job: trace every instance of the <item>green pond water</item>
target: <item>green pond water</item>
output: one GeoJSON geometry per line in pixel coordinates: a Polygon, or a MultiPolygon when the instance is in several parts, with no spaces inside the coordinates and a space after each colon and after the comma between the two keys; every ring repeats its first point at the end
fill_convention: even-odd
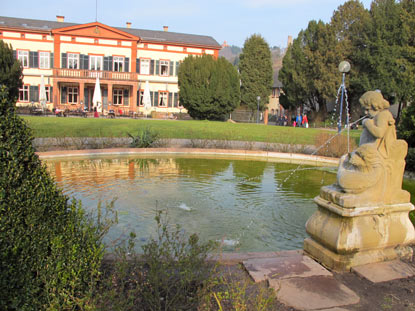
{"type": "MultiPolygon", "coordinates": [[[[178,224],[188,233],[198,233],[202,240],[212,239],[222,242],[225,251],[276,251],[302,248],[303,241],[306,236],[305,223],[317,208],[312,199],[319,193],[320,186],[335,183],[336,167],[315,167],[304,165],[253,160],[184,157],[180,156],[160,156],[156,157],[130,156],[128,157],[97,157],[85,159],[75,158],[44,161],[53,177],[66,194],[81,200],[85,209],[93,215],[99,201],[104,202],[116,198],[115,207],[119,215],[119,223],[112,228],[106,240],[108,244],[115,239],[128,237],[129,232],[134,231],[137,235],[138,247],[146,242],[151,235],[155,235],[155,209],[167,210],[170,224],[178,224]]],[[[415,194],[415,182],[404,181],[404,187],[415,194]]]]}

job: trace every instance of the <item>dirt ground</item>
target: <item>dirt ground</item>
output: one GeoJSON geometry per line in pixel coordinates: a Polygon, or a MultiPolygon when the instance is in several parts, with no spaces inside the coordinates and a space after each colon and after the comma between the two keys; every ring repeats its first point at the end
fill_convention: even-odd
{"type": "MultiPolygon", "coordinates": [[[[340,282],[348,287],[356,293],[360,298],[360,302],[356,305],[352,305],[341,307],[347,310],[354,311],[372,311],[389,310],[398,311],[415,310],[415,277],[374,284],[352,272],[348,273],[333,273],[334,277],[340,282]]],[[[239,281],[243,280],[247,282],[247,295],[257,295],[259,288],[267,286],[264,283],[256,284],[252,281],[248,274],[240,264],[223,267],[224,273],[232,275],[232,279],[239,281]]],[[[278,301],[274,301],[271,307],[266,310],[291,311],[295,311],[296,309],[286,306],[278,301]]],[[[406,262],[415,267],[414,261],[406,262]]]]}

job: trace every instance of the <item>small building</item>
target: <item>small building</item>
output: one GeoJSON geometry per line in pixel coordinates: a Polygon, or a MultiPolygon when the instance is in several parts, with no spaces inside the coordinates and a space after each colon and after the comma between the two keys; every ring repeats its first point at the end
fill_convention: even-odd
{"type": "Polygon", "coordinates": [[[276,116],[278,117],[284,114],[284,108],[280,105],[279,100],[280,95],[282,91],[282,84],[280,80],[279,82],[278,76],[279,72],[278,70],[274,72],[273,81],[272,91],[271,94],[269,98],[269,102],[267,105],[268,110],[268,114],[271,116],[276,116]]]}
{"type": "Polygon", "coordinates": [[[169,32],[167,25],[160,31],[137,29],[132,28],[130,22],[126,22],[126,27],[113,27],[97,22],[78,24],[65,22],[63,16],[57,16],[57,21],[51,21],[6,17],[0,17],[0,39],[11,44],[16,58],[23,64],[24,84],[20,91],[17,105],[38,105],[41,80],[43,75],[46,87],[47,107],[66,110],[91,111],[93,107],[92,100],[95,84],[98,76],[100,82],[102,97],[102,109],[104,113],[112,110],[120,114],[128,115],[144,113],[143,95],[146,82],[149,82],[151,101],[151,110],[158,113],[169,114],[185,111],[181,105],[178,93],[178,69],[182,60],[189,55],[200,55],[207,54],[217,57],[221,46],[216,40],[207,36],[169,32]]]}

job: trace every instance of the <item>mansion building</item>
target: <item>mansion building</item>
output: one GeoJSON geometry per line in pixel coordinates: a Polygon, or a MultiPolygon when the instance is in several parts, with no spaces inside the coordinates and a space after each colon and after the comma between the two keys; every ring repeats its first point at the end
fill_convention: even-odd
{"type": "Polygon", "coordinates": [[[93,107],[92,100],[96,81],[99,76],[102,98],[102,108],[104,113],[113,110],[121,114],[130,115],[144,112],[143,97],[144,90],[147,80],[150,88],[151,110],[168,114],[182,111],[178,94],[178,69],[182,60],[189,55],[201,55],[206,54],[217,57],[221,46],[210,36],[195,35],[170,32],[165,25],[163,31],[133,29],[128,21],[125,28],[113,27],[97,22],[78,24],[64,22],[64,16],[57,16],[57,21],[50,21],[5,17],[0,17],[0,39],[12,45],[14,55],[23,65],[24,85],[20,90],[17,106],[39,104],[40,88],[42,76],[46,87],[47,105],[49,109],[76,110],[86,110],[91,111],[93,107]]]}

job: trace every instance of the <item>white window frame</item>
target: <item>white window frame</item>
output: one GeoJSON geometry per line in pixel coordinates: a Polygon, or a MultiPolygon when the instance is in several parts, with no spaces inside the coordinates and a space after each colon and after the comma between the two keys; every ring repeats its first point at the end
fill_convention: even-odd
{"type": "Polygon", "coordinates": [[[113,89],[113,105],[121,106],[123,103],[123,98],[124,90],[122,89],[113,89]]]}
{"type": "Polygon", "coordinates": [[[78,87],[68,86],[67,89],[67,103],[70,104],[77,104],[79,96],[78,87]]]}
{"type": "Polygon", "coordinates": [[[29,102],[29,85],[23,85],[22,88],[19,88],[19,101],[22,102],[29,102]]]}
{"type": "Polygon", "coordinates": [[[29,51],[27,50],[17,50],[17,59],[21,61],[22,65],[24,68],[28,68],[29,66],[29,51]]]}
{"type": "MultiPolygon", "coordinates": [[[[48,103],[52,102],[50,100],[50,88],[52,87],[48,86],[45,86],[46,98],[46,102],[48,103]]],[[[39,99],[40,97],[40,86],[39,88],[39,99]]]]}
{"type": "Polygon", "coordinates": [[[159,101],[158,106],[161,107],[165,108],[168,107],[168,92],[159,92],[159,101]]]}
{"type": "Polygon", "coordinates": [[[50,69],[50,52],[43,51],[39,51],[39,68],[42,69],[50,69]]]}
{"type": "Polygon", "coordinates": [[[75,53],[67,53],[67,68],[70,69],[79,69],[79,54],[75,53]]]}
{"type": "Polygon", "coordinates": [[[160,60],[160,76],[169,76],[169,63],[171,63],[167,60],[160,60]]]}
{"type": "Polygon", "coordinates": [[[99,71],[103,70],[103,56],[95,55],[89,55],[89,69],[92,70],[99,71]]]}
{"type": "Polygon", "coordinates": [[[151,60],[149,59],[140,59],[140,74],[149,75],[150,75],[150,66],[151,60]]]}
{"type": "Polygon", "coordinates": [[[121,56],[113,56],[113,71],[118,72],[123,72],[124,70],[124,62],[125,58],[121,56]]]}

